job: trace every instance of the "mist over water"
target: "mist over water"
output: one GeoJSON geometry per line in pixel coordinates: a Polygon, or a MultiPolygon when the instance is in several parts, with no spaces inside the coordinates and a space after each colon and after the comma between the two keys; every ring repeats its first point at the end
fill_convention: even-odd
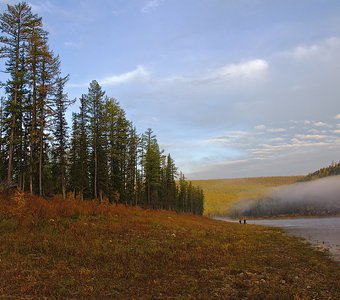
{"type": "Polygon", "coordinates": [[[231,216],[268,216],[294,214],[305,215],[333,215],[340,214],[340,176],[333,176],[313,181],[297,183],[279,188],[263,199],[246,200],[235,205],[232,209],[231,216]]]}

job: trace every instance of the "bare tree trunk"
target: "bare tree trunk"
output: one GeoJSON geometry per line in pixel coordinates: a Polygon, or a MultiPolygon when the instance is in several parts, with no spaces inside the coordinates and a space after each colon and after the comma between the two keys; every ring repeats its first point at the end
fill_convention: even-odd
{"type": "Polygon", "coordinates": [[[63,173],[61,180],[62,190],[63,199],[65,200],[66,198],[66,194],[65,181],[65,177],[63,173]]]}
{"type": "Polygon", "coordinates": [[[96,165],[98,165],[97,158],[97,150],[95,147],[94,152],[94,165],[95,163],[94,169],[95,167],[94,174],[94,199],[97,199],[97,170],[98,166],[96,165]]]}
{"type": "Polygon", "coordinates": [[[29,178],[30,184],[30,193],[33,194],[33,172],[34,156],[34,152],[36,143],[37,123],[37,89],[36,68],[36,64],[35,55],[33,58],[33,69],[32,73],[33,81],[33,90],[32,97],[33,102],[31,126],[30,143],[30,180],[29,178]]]}
{"type": "Polygon", "coordinates": [[[22,188],[21,186],[22,191],[25,191],[25,173],[23,173],[22,176],[22,188]]]}
{"type": "MultiPolygon", "coordinates": [[[[14,143],[14,136],[15,118],[15,114],[13,114],[12,118],[11,127],[11,131],[9,145],[9,150],[8,167],[7,180],[9,184],[12,180],[13,168],[13,161],[14,143]]],[[[15,92],[14,100],[14,104],[16,104],[16,94],[15,92]]]]}
{"type": "MultiPolygon", "coordinates": [[[[39,126],[40,124],[39,133],[39,195],[42,196],[43,196],[43,158],[44,138],[44,97],[43,95],[41,100],[40,98],[40,102],[39,107],[40,111],[39,126]]],[[[41,85],[44,86],[44,83],[41,85]]]]}
{"type": "MultiPolygon", "coordinates": [[[[14,145],[14,132],[15,124],[16,114],[13,113],[11,123],[11,131],[9,144],[9,148],[8,169],[7,180],[9,184],[12,180],[13,168],[13,163],[14,145]]],[[[14,104],[15,107],[17,103],[17,89],[15,89],[13,102],[14,104]]]]}
{"type": "MultiPolygon", "coordinates": [[[[14,144],[14,132],[16,115],[17,114],[13,113],[11,123],[11,131],[9,145],[9,150],[8,169],[7,180],[9,184],[12,181],[13,169],[13,164],[14,144]]],[[[16,47],[16,57],[15,76],[16,74],[15,80],[17,80],[18,74],[19,62],[20,42],[21,31],[19,27],[17,34],[16,47]]],[[[17,102],[18,90],[17,85],[14,89],[14,96],[13,101],[14,107],[16,106],[17,102]]]]}
{"type": "Polygon", "coordinates": [[[30,169],[29,182],[30,194],[34,195],[33,194],[33,157],[32,148],[30,151],[30,169]]]}
{"type": "Polygon", "coordinates": [[[43,137],[42,130],[41,128],[40,137],[40,141],[39,158],[39,195],[42,196],[43,194],[42,180],[43,166],[43,137]]]}

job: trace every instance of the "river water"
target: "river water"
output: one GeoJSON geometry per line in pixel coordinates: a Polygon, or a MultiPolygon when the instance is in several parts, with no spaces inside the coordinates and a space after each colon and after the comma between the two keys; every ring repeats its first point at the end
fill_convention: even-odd
{"type": "MultiPolygon", "coordinates": [[[[335,217],[306,218],[279,219],[247,220],[247,224],[253,224],[269,226],[280,227],[284,229],[288,233],[293,235],[302,237],[314,244],[318,246],[323,247],[329,250],[333,255],[335,260],[340,261],[340,216],[335,217]]],[[[228,218],[219,217],[218,220],[231,221],[236,222],[228,218]]]]}

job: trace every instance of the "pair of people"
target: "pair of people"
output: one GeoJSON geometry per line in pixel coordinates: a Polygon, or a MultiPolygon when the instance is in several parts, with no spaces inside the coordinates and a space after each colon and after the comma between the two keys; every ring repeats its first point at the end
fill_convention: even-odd
{"type": "MultiPolygon", "coordinates": [[[[242,224],[242,220],[240,218],[239,223],[242,224]]],[[[246,224],[246,219],[245,220],[244,218],[243,223],[246,224]]]]}

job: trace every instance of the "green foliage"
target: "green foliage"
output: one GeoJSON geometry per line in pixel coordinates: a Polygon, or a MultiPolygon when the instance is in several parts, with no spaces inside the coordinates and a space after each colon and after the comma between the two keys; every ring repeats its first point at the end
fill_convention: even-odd
{"type": "Polygon", "coordinates": [[[204,200],[201,191],[190,184],[183,192],[178,189],[175,182],[177,169],[170,155],[164,156],[151,129],[140,137],[132,124],[126,117],[117,100],[107,97],[98,82],[94,80],[90,83],[87,94],[81,96],[79,112],[73,113],[71,138],[69,138],[68,127],[65,116],[68,106],[73,103],[63,91],[69,76],[61,77],[59,58],[49,49],[48,34],[43,28],[41,18],[31,12],[30,6],[26,2],[8,6],[7,10],[0,15],[0,56],[6,60],[6,70],[9,78],[4,84],[6,97],[1,97],[0,114],[0,181],[6,181],[7,185],[16,184],[24,191],[47,197],[60,193],[65,199],[68,192],[72,192],[75,198],[104,200],[129,205],[140,205],[147,208],[168,209],[201,214],[202,210],[197,203],[204,200]],[[179,199],[179,193],[186,195],[179,199]]]}
{"type": "Polygon", "coordinates": [[[50,172],[48,158],[50,154],[49,141],[51,134],[47,129],[56,103],[52,100],[60,72],[60,65],[59,58],[49,49],[47,32],[43,30],[41,18],[32,13],[30,6],[23,2],[13,5],[8,5],[7,10],[0,15],[0,56],[5,59],[6,71],[8,75],[7,81],[3,83],[5,87],[5,93],[2,123],[1,127],[4,137],[7,142],[5,146],[5,154],[2,159],[7,168],[7,178],[1,178],[9,183],[14,181],[23,189],[29,189],[31,193],[45,194],[43,189],[48,190],[48,182],[44,183],[44,178],[52,175],[45,172],[50,172]]]}
{"type": "Polygon", "coordinates": [[[68,136],[68,128],[65,116],[66,111],[68,106],[74,102],[68,100],[67,94],[64,94],[64,87],[68,79],[68,76],[64,78],[58,78],[55,94],[55,106],[56,108],[53,115],[53,138],[54,136],[52,152],[53,158],[53,176],[57,183],[55,192],[58,194],[62,193],[64,200],[66,197],[66,188],[67,180],[66,176],[67,162],[68,136]]]}

